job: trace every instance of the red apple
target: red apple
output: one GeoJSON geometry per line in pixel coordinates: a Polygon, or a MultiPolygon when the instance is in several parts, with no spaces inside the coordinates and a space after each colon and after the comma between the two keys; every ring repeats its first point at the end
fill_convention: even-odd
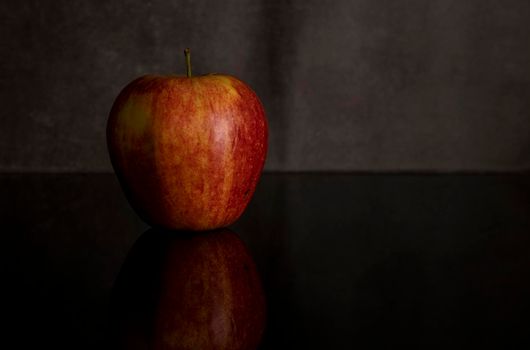
{"type": "Polygon", "coordinates": [[[256,267],[248,251],[236,234],[226,229],[212,232],[188,234],[150,230],[137,241],[129,254],[115,283],[111,301],[111,316],[110,329],[113,349],[171,350],[176,349],[229,349],[233,350],[256,349],[264,332],[266,311],[264,294],[256,267]]]}
{"type": "Polygon", "coordinates": [[[170,229],[205,230],[228,226],[238,219],[250,201],[262,171],[266,155],[268,129],[263,107],[258,97],[246,84],[232,76],[214,74],[192,77],[188,54],[188,76],[161,76],[151,75],[138,78],[125,87],[116,99],[110,113],[107,128],[107,143],[112,164],[127,197],[132,206],[143,219],[151,225],[170,229]]]}

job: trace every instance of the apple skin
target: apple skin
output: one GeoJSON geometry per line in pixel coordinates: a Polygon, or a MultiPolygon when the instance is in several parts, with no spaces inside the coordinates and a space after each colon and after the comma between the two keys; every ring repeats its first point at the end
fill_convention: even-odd
{"type": "Polygon", "coordinates": [[[152,229],[140,237],[131,250],[115,282],[111,299],[110,338],[113,349],[164,350],[181,349],[214,349],[249,350],[258,348],[265,327],[266,313],[265,299],[260,279],[254,263],[246,247],[236,234],[226,229],[204,233],[182,233],[157,231],[152,229]]]}
{"type": "Polygon", "coordinates": [[[146,76],[138,78],[125,87],[116,99],[110,113],[107,126],[107,145],[114,169],[129,202],[142,219],[152,226],[176,230],[210,230],[231,225],[240,217],[252,197],[264,166],[268,143],[268,127],[263,107],[258,97],[246,84],[231,76],[211,74],[197,77],[173,76],[146,76]]]}

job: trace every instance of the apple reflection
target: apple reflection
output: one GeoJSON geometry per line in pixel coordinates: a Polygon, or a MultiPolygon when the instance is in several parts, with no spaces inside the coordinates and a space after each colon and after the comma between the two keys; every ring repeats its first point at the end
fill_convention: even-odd
{"type": "Polygon", "coordinates": [[[265,299],[258,273],[249,252],[239,237],[232,231],[225,229],[204,233],[188,233],[164,231],[151,229],[141,236],[131,250],[114,285],[111,303],[111,337],[114,348],[123,349],[256,349],[259,343],[265,326],[265,299]]]}

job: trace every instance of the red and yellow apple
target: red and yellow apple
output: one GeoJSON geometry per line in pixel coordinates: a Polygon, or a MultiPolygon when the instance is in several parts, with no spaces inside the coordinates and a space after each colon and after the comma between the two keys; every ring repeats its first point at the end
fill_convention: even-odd
{"type": "Polygon", "coordinates": [[[118,96],[111,110],[107,126],[107,143],[112,164],[124,191],[131,205],[146,222],[154,226],[170,229],[207,230],[227,226],[236,221],[249,203],[261,174],[266,156],[268,131],[264,109],[259,99],[249,86],[232,76],[212,74],[192,77],[188,54],[188,76],[161,76],[151,75],[138,78],[126,86],[118,96]]]}
{"type": "Polygon", "coordinates": [[[140,237],[127,257],[114,286],[111,300],[110,339],[113,349],[141,350],[212,349],[248,350],[257,349],[264,330],[266,315],[265,299],[260,279],[254,263],[246,247],[235,233],[225,229],[206,233],[180,233],[151,230],[140,237]]]}

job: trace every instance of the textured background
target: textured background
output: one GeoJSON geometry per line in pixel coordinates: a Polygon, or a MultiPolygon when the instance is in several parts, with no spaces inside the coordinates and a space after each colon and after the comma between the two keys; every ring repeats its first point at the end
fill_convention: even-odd
{"type": "Polygon", "coordinates": [[[144,73],[184,73],[183,48],[191,47],[195,73],[230,73],[247,82],[261,97],[269,117],[271,133],[267,170],[392,170],[509,170],[530,168],[530,2],[522,0],[430,0],[254,1],[246,0],[144,1],[140,0],[112,1],[10,1],[0,2],[0,88],[3,104],[0,128],[0,171],[111,171],[104,134],[107,115],[114,98],[126,83],[144,73]]]}

